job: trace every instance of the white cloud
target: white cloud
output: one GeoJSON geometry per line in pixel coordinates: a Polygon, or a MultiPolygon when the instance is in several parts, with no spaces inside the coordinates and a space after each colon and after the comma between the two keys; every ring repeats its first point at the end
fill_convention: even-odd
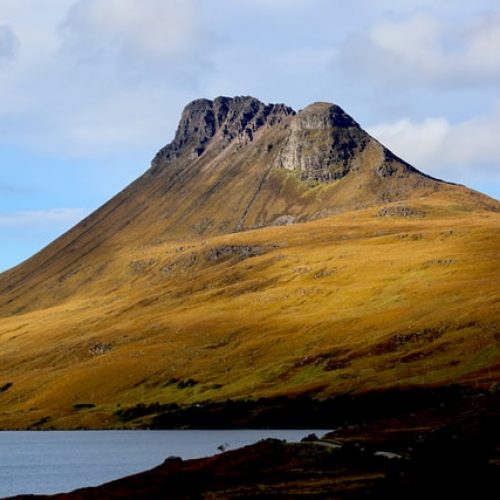
{"type": "Polygon", "coordinates": [[[500,75],[500,11],[496,14],[472,26],[466,34],[467,43],[464,52],[464,69],[471,71],[476,71],[485,74],[492,74],[496,76],[500,75]]]}
{"type": "Polygon", "coordinates": [[[88,214],[88,210],[80,208],[53,208],[55,209],[24,211],[6,212],[0,212],[0,228],[10,228],[25,229],[29,228],[36,229],[43,229],[48,227],[52,229],[60,229],[70,227],[78,222],[88,214]]]}
{"type": "Polygon", "coordinates": [[[369,32],[368,39],[381,53],[404,65],[410,65],[432,75],[439,71],[439,63],[441,62],[439,42],[440,27],[436,20],[429,16],[418,15],[405,22],[400,23],[392,22],[385,22],[374,26],[369,32]]]}
{"type": "Polygon", "coordinates": [[[443,117],[430,118],[417,123],[407,118],[391,123],[382,123],[369,128],[368,131],[396,154],[426,173],[445,179],[472,185],[478,182],[500,182],[500,108],[489,114],[453,124],[443,117]]]}
{"type": "Polygon", "coordinates": [[[33,148],[58,155],[97,156],[117,152],[124,154],[142,152],[151,155],[171,138],[183,105],[195,97],[251,93],[264,100],[281,101],[300,107],[314,100],[330,100],[340,103],[362,121],[372,120],[376,112],[409,117],[408,123],[401,122],[410,143],[410,133],[428,135],[420,140],[419,154],[428,158],[441,134],[449,135],[450,119],[410,120],[418,105],[397,100],[405,87],[415,84],[468,85],[467,94],[433,94],[430,88],[424,101],[418,89],[421,106],[417,116],[448,116],[458,108],[461,116],[471,116],[486,106],[488,97],[478,98],[483,83],[500,81],[500,15],[482,1],[458,7],[448,7],[444,15],[442,3],[430,0],[402,2],[394,0],[341,2],[289,0],[218,0],[0,0],[0,20],[18,37],[21,49],[8,71],[0,72],[0,143],[33,148]],[[343,85],[346,67],[355,78],[343,85]],[[493,14],[478,18],[479,9],[493,14]],[[394,93],[392,82],[404,83],[394,93]],[[344,46],[342,42],[348,33],[354,33],[344,46]],[[314,22],[314,31],[306,28],[314,22]]]}
{"type": "Polygon", "coordinates": [[[34,0],[1,0],[0,13],[15,29],[22,46],[14,68],[7,72],[0,72],[0,142],[31,147],[49,154],[77,156],[96,156],[109,153],[115,154],[123,148],[135,152],[145,150],[151,155],[169,139],[180,115],[181,105],[201,94],[199,83],[210,70],[207,54],[212,46],[211,35],[204,26],[199,0],[48,0],[42,3],[34,0]]]}
{"type": "Polygon", "coordinates": [[[448,122],[444,117],[427,119],[420,123],[413,122],[407,118],[391,123],[383,123],[368,128],[368,131],[385,145],[406,160],[417,165],[428,165],[435,161],[448,134],[449,134],[450,126],[448,122]]]}
{"type": "Polygon", "coordinates": [[[484,84],[500,84],[500,10],[492,14],[457,25],[451,22],[446,22],[427,14],[416,14],[403,20],[379,22],[371,26],[366,33],[351,37],[345,47],[343,59],[344,67],[355,74],[374,77],[385,84],[389,82],[407,85],[421,84],[462,86],[484,84]]]}
{"type": "Polygon", "coordinates": [[[196,55],[204,41],[204,31],[201,19],[199,2],[194,0],[79,0],[69,11],[62,28],[70,48],[84,60],[106,59],[118,62],[125,58],[132,64],[143,58],[164,64],[171,60],[191,55],[196,55]]]}

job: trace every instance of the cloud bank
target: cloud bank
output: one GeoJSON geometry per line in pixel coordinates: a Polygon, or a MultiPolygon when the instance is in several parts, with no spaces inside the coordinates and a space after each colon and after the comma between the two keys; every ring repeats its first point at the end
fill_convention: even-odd
{"type": "Polygon", "coordinates": [[[356,75],[372,78],[376,82],[394,85],[446,85],[450,86],[493,85],[500,83],[500,10],[491,15],[478,17],[460,25],[450,22],[445,22],[431,15],[419,13],[405,19],[393,21],[382,21],[371,26],[366,34],[360,34],[350,37],[344,48],[343,64],[346,69],[356,75]]]}
{"type": "Polygon", "coordinates": [[[205,30],[201,20],[199,3],[195,0],[105,0],[79,0],[70,9],[62,25],[65,45],[83,61],[94,62],[103,60],[110,63],[121,71],[127,68],[123,66],[135,65],[140,62],[167,64],[188,57],[197,57],[204,41],[205,30]]]}
{"type": "MultiPolygon", "coordinates": [[[[165,130],[170,124],[169,113],[180,114],[179,107],[199,93],[200,76],[210,72],[210,65],[206,56],[212,42],[210,31],[202,20],[199,0],[79,0],[75,2],[55,3],[56,7],[41,14],[34,0],[19,0],[27,6],[34,4],[35,10],[22,17],[21,10],[11,4],[11,16],[23,46],[15,70],[8,75],[0,74],[0,141],[17,144],[60,155],[95,156],[110,153],[124,147],[135,149],[147,148],[152,152],[163,145],[165,130]],[[45,16],[40,23],[36,16],[45,16]]],[[[0,45],[0,57],[14,57],[15,47],[12,40],[3,51],[0,45]]],[[[13,39],[13,31],[4,27],[0,31],[0,41],[13,39]]]]}
{"type": "Polygon", "coordinates": [[[500,113],[491,110],[500,99],[500,10],[492,0],[482,0],[456,8],[452,2],[412,1],[407,2],[355,0],[348,2],[284,0],[267,1],[173,0],[1,0],[0,11],[0,64],[9,68],[0,72],[0,144],[27,148],[60,157],[79,158],[127,157],[140,151],[147,159],[171,139],[183,106],[194,97],[251,93],[264,100],[282,101],[299,108],[315,100],[328,100],[340,104],[396,150],[400,155],[424,169],[440,169],[442,177],[453,177],[455,169],[486,176],[500,165],[495,136],[500,126],[500,113]]]}
{"type": "Polygon", "coordinates": [[[453,124],[444,117],[432,117],[419,122],[406,118],[390,123],[382,123],[369,128],[369,132],[396,153],[415,166],[434,176],[471,185],[475,182],[500,182],[500,106],[491,113],[453,124]]]}

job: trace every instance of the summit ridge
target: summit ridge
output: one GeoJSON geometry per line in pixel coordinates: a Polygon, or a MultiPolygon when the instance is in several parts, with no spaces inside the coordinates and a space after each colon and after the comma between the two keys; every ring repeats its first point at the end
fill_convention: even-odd
{"type": "Polygon", "coordinates": [[[173,141],[159,151],[153,161],[154,166],[176,159],[185,152],[193,159],[199,157],[204,152],[208,142],[218,133],[220,137],[220,144],[223,149],[237,137],[242,138],[247,141],[252,141],[256,131],[265,125],[272,126],[281,122],[284,118],[295,115],[295,111],[290,107],[283,104],[265,104],[253,97],[248,96],[225,97],[221,96],[213,100],[205,99],[198,99],[189,103],[184,109],[173,141]]]}
{"type": "Polygon", "coordinates": [[[302,181],[330,182],[339,180],[350,172],[357,173],[366,161],[360,159],[366,148],[369,152],[367,156],[378,154],[379,162],[377,173],[380,177],[403,176],[411,172],[420,173],[377,142],[348,114],[338,105],[326,102],[314,102],[298,112],[284,104],[265,104],[254,97],[246,96],[226,97],[220,96],[212,100],[204,98],[192,101],[184,108],[173,140],[159,151],[152,161],[150,173],[159,173],[174,161],[182,159],[192,162],[198,159],[209,149],[219,153],[230,146],[240,149],[247,146],[266,130],[275,129],[280,131],[280,139],[267,141],[268,162],[273,168],[291,171],[302,181]]]}

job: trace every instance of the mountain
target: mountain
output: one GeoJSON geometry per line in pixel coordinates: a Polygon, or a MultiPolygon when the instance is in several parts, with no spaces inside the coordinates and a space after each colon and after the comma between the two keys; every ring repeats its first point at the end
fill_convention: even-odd
{"type": "Polygon", "coordinates": [[[424,175],[386,149],[337,105],[317,102],[296,113],[285,104],[264,104],[251,96],[195,100],[184,109],[174,140],[158,152],[147,171],[109,202],[26,262],[0,275],[0,425],[7,428],[40,425],[62,427],[118,425],[116,410],[125,406],[156,402],[194,403],[200,401],[309,393],[321,397],[350,391],[361,392],[400,386],[441,385],[456,382],[489,386],[499,378],[498,294],[499,202],[477,192],[424,175]]]}

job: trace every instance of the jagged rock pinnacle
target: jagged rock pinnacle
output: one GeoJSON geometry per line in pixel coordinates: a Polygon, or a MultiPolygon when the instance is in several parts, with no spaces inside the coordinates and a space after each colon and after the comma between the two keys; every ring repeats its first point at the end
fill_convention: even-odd
{"type": "Polygon", "coordinates": [[[242,137],[248,141],[252,141],[255,132],[264,125],[273,125],[280,122],[283,118],[295,114],[293,109],[283,104],[265,104],[253,97],[247,96],[236,97],[218,97],[212,101],[207,99],[199,99],[191,102],[184,109],[174,140],[158,152],[153,162],[153,166],[168,162],[187,152],[191,158],[197,158],[204,152],[207,144],[216,134],[220,135],[220,145],[223,149],[237,137],[242,137]]]}

